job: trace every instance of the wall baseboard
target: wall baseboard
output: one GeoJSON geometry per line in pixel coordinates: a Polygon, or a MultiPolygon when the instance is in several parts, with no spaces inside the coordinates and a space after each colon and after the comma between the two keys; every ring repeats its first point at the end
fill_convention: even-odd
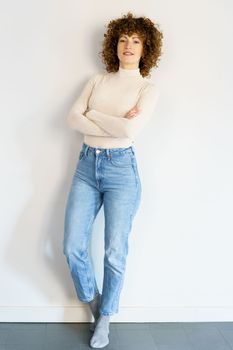
{"type": "MultiPolygon", "coordinates": [[[[111,322],[190,322],[233,321],[233,306],[205,307],[149,307],[137,306],[133,307],[121,306],[117,314],[111,316],[111,322]]],[[[45,322],[68,323],[91,322],[94,320],[87,305],[74,305],[70,306],[0,306],[0,322],[45,322]]]]}

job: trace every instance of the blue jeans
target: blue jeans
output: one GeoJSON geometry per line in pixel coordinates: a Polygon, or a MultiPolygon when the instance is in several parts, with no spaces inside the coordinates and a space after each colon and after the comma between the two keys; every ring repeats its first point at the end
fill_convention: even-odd
{"type": "Polygon", "coordinates": [[[139,176],[134,146],[123,148],[94,148],[83,143],[78,159],[67,201],[65,213],[64,232],[63,251],[65,255],[79,300],[86,303],[92,300],[99,292],[88,251],[90,238],[94,221],[103,203],[105,224],[104,233],[104,274],[101,301],[99,312],[103,315],[111,315],[118,312],[120,293],[122,289],[128,251],[128,237],[132,227],[132,223],[141,199],[141,182],[139,176]]]}

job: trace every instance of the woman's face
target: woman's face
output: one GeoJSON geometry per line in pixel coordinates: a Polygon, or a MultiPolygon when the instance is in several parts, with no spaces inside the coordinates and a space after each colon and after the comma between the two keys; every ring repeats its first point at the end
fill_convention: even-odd
{"type": "Polygon", "coordinates": [[[119,59],[121,68],[135,69],[139,67],[139,62],[143,52],[143,44],[142,40],[137,33],[135,33],[131,35],[133,36],[129,36],[125,34],[121,34],[118,40],[117,51],[117,55],[119,59]]]}

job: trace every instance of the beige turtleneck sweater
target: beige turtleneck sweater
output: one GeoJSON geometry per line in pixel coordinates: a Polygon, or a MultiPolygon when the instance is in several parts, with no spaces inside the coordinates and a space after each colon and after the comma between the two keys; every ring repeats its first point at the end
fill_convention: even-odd
{"type": "Polygon", "coordinates": [[[135,138],[141,131],[152,116],[158,99],[159,93],[157,85],[141,75],[139,68],[135,69],[124,69],[120,67],[118,71],[113,73],[103,72],[98,72],[92,76],[86,83],[80,95],[72,107],[67,117],[67,122],[70,127],[84,134],[84,143],[92,147],[107,148],[113,148],[128,147],[133,145],[135,138]],[[136,116],[130,119],[126,118],[125,116],[129,110],[136,106],[141,110],[136,116]]]}

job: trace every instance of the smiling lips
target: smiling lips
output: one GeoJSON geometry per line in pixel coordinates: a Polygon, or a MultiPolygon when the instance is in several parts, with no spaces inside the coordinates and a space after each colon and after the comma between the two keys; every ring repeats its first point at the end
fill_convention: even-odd
{"type": "Polygon", "coordinates": [[[122,54],[127,55],[132,55],[134,54],[128,51],[126,51],[122,54]]]}

